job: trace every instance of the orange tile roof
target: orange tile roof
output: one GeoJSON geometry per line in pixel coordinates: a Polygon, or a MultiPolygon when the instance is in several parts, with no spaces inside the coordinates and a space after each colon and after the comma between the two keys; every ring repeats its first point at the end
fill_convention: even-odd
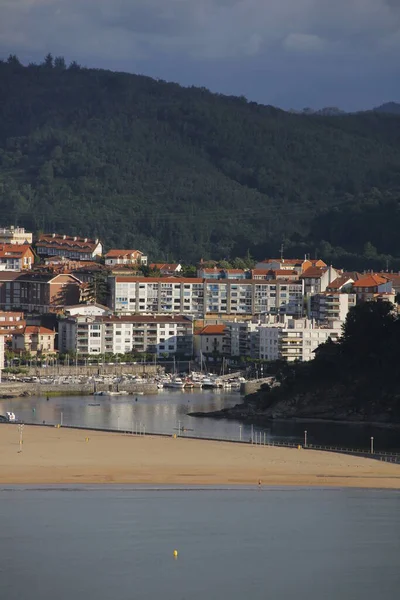
{"type": "Polygon", "coordinates": [[[199,335],[223,335],[226,328],[226,326],[224,325],[207,325],[200,331],[199,335]]]}
{"type": "Polygon", "coordinates": [[[65,249],[66,251],[73,250],[77,252],[81,252],[94,251],[100,241],[87,238],[83,238],[75,236],[66,236],[59,234],[41,234],[36,246],[42,248],[47,248],[56,247],[60,249],[65,249]]]}
{"type": "Polygon", "coordinates": [[[55,331],[46,328],[41,326],[26,326],[22,332],[21,331],[20,335],[29,334],[52,335],[55,335],[55,331]]]}
{"type": "Polygon", "coordinates": [[[28,244],[0,244],[0,258],[21,258],[25,256],[25,255],[29,253],[33,254],[32,250],[28,244]]]}
{"type": "Polygon", "coordinates": [[[111,249],[106,253],[105,258],[117,258],[134,255],[134,256],[143,255],[143,253],[138,250],[134,250],[128,249],[129,250],[121,249],[111,249]]]}
{"type": "Polygon", "coordinates": [[[152,269],[163,270],[174,271],[179,267],[179,263],[152,263],[148,266],[152,269]]]}
{"type": "Polygon", "coordinates": [[[388,278],[379,275],[373,274],[369,274],[357,280],[359,281],[354,282],[353,287],[357,288],[358,287],[366,288],[369,287],[375,287],[384,284],[388,282],[388,278]]]}
{"type": "Polygon", "coordinates": [[[345,276],[342,276],[338,277],[329,284],[327,288],[332,289],[338,290],[342,287],[348,283],[352,283],[354,281],[351,277],[345,276]]]}
{"type": "Polygon", "coordinates": [[[305,270],[301,276],[300,274],[300,278],[319,278],[323,276],[327,269],[326,268],[318,267],[309,267],[306,271],[305,270]]]}

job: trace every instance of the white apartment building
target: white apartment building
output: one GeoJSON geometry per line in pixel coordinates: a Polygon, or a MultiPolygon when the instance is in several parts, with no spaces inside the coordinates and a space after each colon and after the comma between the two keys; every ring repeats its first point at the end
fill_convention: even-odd
{"type": "Polygon", "coordinates": [[[91,303],[89,304],[80,304],[68,306],[64,309],[65,314],[68,316],[107,316],[107,315],[111,316],[111,310],[101,304],[97,303],[91,303]]]}
{"type": "Polygon", "coordinates": [[[8,226],[10,227],[0,228],[0,244],[16,244],[21,245],[25,244],[32,245],[33,241],[33,236],[31,232],[26,232],[24,228],[20,227],[8,226]]]}
{"type": "Polygon", "coordinates": [[[224,334],[224,353],[229,356],[235,357],[245,356],[253,358],[259,358],[259,322],[253,322],[249,321],[243,322],[237,322],[227,321],[223,323],[225,327],[224,334]]]}
{"type": "Polygon", "coordinates": [[[316,326],[310,319],[291,319],[286,317],[275,323],[271,322],[259,326],[259,338],[260,358],[266,360],[287,360],[288,362],[299,361],[307,361],[313,359],[315,349],[329,338],[336,341],[341,335],[342,331],[340,322],[331,322],[325,326],[316,326]]]}
{"type": "Polygon", "coordinates": [[[158,356],[169,355],[179,355],[192,356],[193,350],[193,321],[187,317],[167,316],[137,316],[77,316],[59,320],[59,349],[60,353],[73,352],[83,355],[122,354],[127,352],[152,353],[158,356]]]}
{"type": "Polygon", "coordinates": [[[214,315],[218,317],[226,315],[251,316],[264,313],[279,314],[283,313],[299,317],[303,315],[303,283],[299,281],[271,280],[209,280],[198,278],[177,278],[171,277],[159,278],[127,277],[116,275],[109,277],[110,291],[110,309],[117,314],[187,314],[199,317],[214,315]]]}
{"type": "Polygon", "coordinates": [[[342,322],[343,324],[346,319],[348,312],[356,303],[356,293],[326,292],[321,292],[321,293],[308,297],[308,308],[307,313],[310,318],[320,322],[321,321],[326,321],[329,319],[342,322]]]}

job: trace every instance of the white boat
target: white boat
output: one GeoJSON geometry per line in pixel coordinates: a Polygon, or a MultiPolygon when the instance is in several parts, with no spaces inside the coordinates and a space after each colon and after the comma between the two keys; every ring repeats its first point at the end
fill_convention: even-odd
{"type": "Polygon", "coordinates": [[[204,378],[202,381],[202,388],[205,389],[213,389],[218,387],[218,385],[216,381],[211,379],[212,378],[204,378]]]}
{"type": "Polygon", "coordinates": [[[176,378],[173,379],[165,383],[164,382],[164,387],[175,389],[183,389],[184,387],[184,383],[181,378],[176,377],[176,378]]]}
{"type": "Polygon", "coordinates": [[[157,389],[159,389],[159,390],[164,388],[164,384],[162,383],[157,383],[157,389]]]}
{"type": "Polygon", "coordinates": [[[16,422],[16,417],[14,413],[12,412],[6,412],[6,417],[9,423],[10,422],[16,422]]]}

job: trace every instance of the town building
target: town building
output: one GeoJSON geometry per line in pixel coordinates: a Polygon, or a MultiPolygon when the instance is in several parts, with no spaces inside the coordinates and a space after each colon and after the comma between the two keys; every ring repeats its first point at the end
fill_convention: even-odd
{"type": "Polygon", "coordinates": [[[334,341],[340,338],[342,332],[341,327],[341,323],[332,321],[324,325],[317,326],[310,319],[293,319],[285,316],[276,321],[260,325],[259,330],[260,358],[267,361],[284,360],[289,362],[298,361],[306,361],[311,360],[314,356],[314,352],[318,346],[325,342],[330,338],[334,341]]]}
{"type": "Polygon", "coordinates": [[[295,270],[298,276],[311,267],[323,268],[327,267],[326,263],[319,259],[310,259],[305,257],[304,259],[294,258],[296,259],[288,259],[280,258],[266,259],[256,264],[254,269],[267,271],[272,270],[274,271],[279,270],[295,270]]]}
{"type": "Polygon", "coordinates": [[[17,271],[30,270],[34,263],[34,254],[29,245],[21,245],[13,243],[14,244],[4,244],[0,245],[0,271],[17,271]]]}
{"type": "Polygon", "coordinates": [[[303,285],[302,281],[268,280],[242,280],[187,278],[154,278],[109,276],[110,294],[110,309],[117,314],[161,314],[166,313],[189,314],[199,318],[209,315],[220,317],[228,315],[250,316],[266,313],[278,314],[282,313],[298,316],[303,316],[303,285]]]}
{"type": "Polygon", "coordinates": [[[356,303],[356,294],[352,293],[330,292],[327,291],[312,295],[308,299],[308,308],[307,313],[310,318],[320,322],[321,321],[326,321],[330,319],[344,323],[346,319],[348,312],[356,303]]]}
{"type": "Polygon", "coordinates": [[[140,315],[132,316],[77,316],[59,320],[59,352],[73,352],[82,355],[90,355],[136,353],[151,353],[160,357],[174,356],[191,357],[193,353],[193,321],[187,317],[177,316],[144,316],[140,315]]]}
{"type": "Polygon", "coordinates": [[[39,313],[58,312],[65,306],[78,304],[80,297],[80,288],[81,284],[80,280],[70,274],[36,274],[31,272],[23,273],[0,272],[0,309],[7,311],[17,309],[27,312],[35,312],[39,313]]]}
{"type": "Polygon", "coordinates": [[[102,243],[97,239],[92,239],[74,236],[70,236],[52,233],[53,234],[41,234],[36,244],[36,248],[37,254],[41,257],[61,256],[68,259],[89,261],[100,258],[102,254],[102,243]]]}
{"type": "Polygon", "coordinates": [[[182,265],[179,263],[152,263],[148,266],[151,270],[160,272],[161,276],[170,276],[179,275],[182,270],[182,265]]]}
{"type": "Polygon", "coordinates": [[[26,326],[23,330],[13,333],[12,338],[12,351],[18,353],[27,353],[33,355],[47,355],[55,353],[55,331],[39,326],[26,326]]]}
{"type": "Polygon", "coordinates": [[[26,325],[26,323],[23,312],[7,311],[0,311],[0,335],[4,336],[6,340],[10,340],[14,331],[23,330],[26,325]]]}
{"type": "Polygon", "coordinates": [[[98,303],[92,303],[88,304],[80,304],[69,306],[64,309],[64,313],[68,316],[111,316],[112,314],[109,308],[98,303]]]}
{"type": "Polygon", "coordinates": [[[392,281],[385,276],[378,275],[371,273],[362,277],[353,283],[353,290],[357,297],[357,302],[376,300],[379,298],[387,300],[391,302],[395,302],[395,294],[392,281]]]}
{"type": "Polygon", "coordinates": [[[105,255],[105,264],[108,266],[124,265],[129,266],[136,266],[147,265],[147,257],[140,250],[110,249],[105,255]]]}
{"type": "Polygon", "coordinates": [[[33,241],[32,233],[25,231],[25,229],[21,227],[9,226],[10,227],[0,228],[0,244],[32,245],[33,241]]]}
{"type": "Polygon", "coordinates": [[[217,360],[218,360],[224,355],[228,354],[229,349],[225,345],[225,330],[226,328],[224,324],[211,324],[204,327],[195,333],[194,339],[195,337],[194,345],[196,358],[201,360],[203,356],[217,360]]]}
{"type": "Polygon", "coordinates": [[[245,321],[246,322],[230,321],[225,321],[224,342],[224,355],[231,357],[244,357],[259,358],[259,322],[245,321]]]}
{"type": "Polygon", "coordinates": [[[307,296],[325,291],[330,284],[342,274],[331,266],[328,267],[312,266],[303,271],[299,278],[304,282],[304,294],[307,296]]]}

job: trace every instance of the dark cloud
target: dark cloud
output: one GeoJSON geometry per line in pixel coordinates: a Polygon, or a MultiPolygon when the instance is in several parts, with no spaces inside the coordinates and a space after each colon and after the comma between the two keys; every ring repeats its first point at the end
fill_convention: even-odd
{"type": "Polygon", "coordinates": [[[356,85],[370,97],[364,97],[353,88],[360,75],[380,82],[382,99],[388,99],[387,93],[400,92],[391,82],[397,75],[397,57],[400,52],[400,0],[0,0],[0,54],[15,52],[23,59],[38,57],[48,51],[91,65],[125,69],[210,87],[216,90],[243,93],[268,103],[279,97],[281,104],[296,106],[314,92],[313,106],[326,103],[325,89],[335,90],[334,98],[346,99],[344,85],[349,86],[347,107],[356,108],[353,103],[368,105],[375,100],[365,86],[356,85]]]}

